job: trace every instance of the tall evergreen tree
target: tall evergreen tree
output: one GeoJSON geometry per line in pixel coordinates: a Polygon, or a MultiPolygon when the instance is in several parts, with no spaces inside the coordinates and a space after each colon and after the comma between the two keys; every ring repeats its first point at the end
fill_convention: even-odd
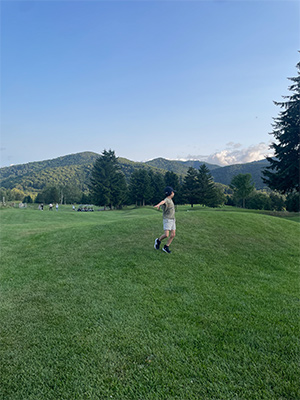
{"type": "Polygon", "coordinates": [[[150,184],[153,190],[152,191],[152,196],[150,200],[151,205],[152,204],[157,204],[162,198],[164,191],[165,186],[164,176],[160,173],[159,172],[155,173],[151,170],[148,171],[148,172],[150,179],[150,184]]]}
{"type": "Polygon", "coordinates": [[[184,204],[185,202],[184,196],[183,193],[183,187],[182,189],[183,183],[183,178],[178,176],[177,174],[172,171],[167,171],[164,176],[165,187],[166,186],[170,186],[176,191],[176,195],[175,200],[176,204],[184,204]]]}
{"type": "Polygon", "coordinates": [[[191,204],[192,208],[194,204],[200,204],[211,207],[217,207],[225,203],[225,197],[223,193],[220,189],[216,187],[211,174],[209,170],[205,164],[202,164],[197,172],[196,168],[190,167],[184,179],[184,182],[182,188],[184,198],[191,204]]]}
{"type": "Polygon", "coordinates": [[[273,102],[283,109],[277,118],[274,118],[273,131],[272,133],[277,141],[272,143],[271,148],[274,148],[275,158],[267,158],[270,164],[263,172],[265,176],[264,181],[271,189],[276,190],[282,193],[287,193],[295,191],[299,193],[299,168],[300,156],[299,152],[300,148],[300,61],[297,65],[298,72],[298,76],[293,78],[287,78],[294,83],[289,88],[294,94],[282,97],[288,100],[281,102],[273,102]]]}
{"type": "Polygon", "coordinates": [[[108,205],[111,209],[113,205],[117,207],[120,205],[120,186],[123,186],[125,191],[125,177],[119,170],[118,162],[114,151],[110,150],[108,151],[104,150],[101,156],[96,161],[92,169],[89,187],[92,197],[93,202],[97,205],[106,207],[108,205]]]}
{"type": "Polygon", "coordinates": [[[196,169],[190,166],[184,179],[183,188],[183,190],[184,196],[189,204],[191,204],[191,208],[195,204],[199,203],[200,195],[198,175],[198,173],[196,169]]]}
{"type": "Polygon", "coordinates": [[[205,164],[202,164],[199,168],[198,172],[199,190],[199,203],[208,206],[212,204],[214,199],[216,195],[213,178],[212,177],[209,170],[205,164]]]}
{"type": "Polygon", "coordinates": [[[179,189],[179,179],[177,174],[172,171],[167,171],[164,176],[165,184],[165,186],[170,186],[176,191],[180,190],[179,189]]]}
{"type": "Polygon", "coordinates": [[[125,176],[122,172],[119,172],[115,174],[115,175],[112,179],[112,192],[111,190],[112,198],[112,203],[114,207],[118,208],[122,208],[122,207],[126,202],[128,195],[128,189],[126,181],[125,176]]]}
{"type": "Polygon", "coordinates": [[[153,187],[151,185],[151,181],[150,177],[148,173],[145,169],[140,168],[140,169],[135,170],[132,174],[130,178],[129,187],[129,191],[131,199],[137,205],[143,206],[150,201],[153,195],[154,191],[153,187]]]}

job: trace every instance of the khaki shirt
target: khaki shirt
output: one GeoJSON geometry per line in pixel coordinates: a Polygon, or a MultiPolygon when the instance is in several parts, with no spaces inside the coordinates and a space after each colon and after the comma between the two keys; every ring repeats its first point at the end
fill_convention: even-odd
{"type": "Polygon", "coordinates": [[[165,204],[162,205],[163,211],[163,219],[175,219],[175,209],[174,202],[168,197],[164,199],[165,203],[165,204]]]}

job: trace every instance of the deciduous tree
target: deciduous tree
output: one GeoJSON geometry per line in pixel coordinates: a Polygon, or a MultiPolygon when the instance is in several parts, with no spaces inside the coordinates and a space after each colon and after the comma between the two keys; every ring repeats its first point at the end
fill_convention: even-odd
{"type": "Polygon", "coordinates": [[[239,174],[235,176],[234,176],[231,181],[230,187],[234,192],[234,197],[238,200],[242,200],[242,205],[244,209],[245,207],[245,201],[248,196],[253,192],[255,187],[253,181],[252,183],[252,178],[251,174],[239,174]]]}

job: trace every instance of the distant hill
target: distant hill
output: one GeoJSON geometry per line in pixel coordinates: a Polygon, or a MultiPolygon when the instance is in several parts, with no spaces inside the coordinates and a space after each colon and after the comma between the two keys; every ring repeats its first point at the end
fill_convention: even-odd
{"type": "MultiPolygon", "coordinates": [[[[47,185],[58,185],[62,183],[69,185],[74,185],[84,191],[88,188],[89,177],[93,166],[96,160],[100,155],[93,152],[83,152],[81,153],[73,154],[60,157],[50,160],[40,161],[0,168],[0,186],[9,189],[17,187],[29,192],[37,192],[47,185]]],[[[120,166],[128,181],[133,171],[138,168],[143,168],[157,172],[165,173],[167,171],[172,171],[182,176],[186,174],[189,167],[191,166],[197,169],[205,162],[201,161],[189,161],[167,160],[163,158],[158,158],[145,162],[135,162],[122,157],[118,158],[120,166]]],[[[212,164],[205,163],[210,170],[215,181],[227,185],[231,182],[232,177],[240,173],[250,173],[255,183],[257,189],[263,188],[263,183],[261,179],[261,170],[268,165],[267,159],[259,161],[245,164],[239,164],[223,167],[212,164]]]]}
{"type": "MultiPolygon", "coordinates": [[[[57,186],[63,183],[67,185],[75,186],[84,191],[88,189],[88,184],[91,171],[96,160],[101,155],[93,152],[84,152],[73,154],[56,158],[55,159],[29,163],[0,168],[0,187],[11,189],[17,187],[25,191],[33,192],[37,192],[42,189],[47,185],[52,185],[57,186]]],[[[121,169],[128,181],[133,171],[138,168],[150,169],[156,172],[160,172],[164,174],[165,170],[143,163],[131,161],[125,158],[118,158],[121,169]]]]}
{"type": "Polygon", "coordinates": [[[158,158],[145,162],[147,165],[168,171],[171,171],[178,174],[185,175],[189,167],[192,167],[198,170],[201,165],[206,164],[210,171],[220,167],[217,165],[206,163],[202,161],[197,160],[195,161],[191,160],[187,161],[173,160],[169,160],[162,158],[158,158]]]}
{"type": "Polygon", "coordinates": [[[213,177],[215,182],[218,182],[227,185],[229,185],[232,179],[235,175],[242,174],[250,173],[252,175],[252,179],[255,184],[256,189],[261,189],[265,187],[265,185],[262,180],[262,171],[265,167],[269,165],[269,162],[265,159],[262,160],[244,164],[238,164],[222,167],[217,168],[210,171],[213,177]]]}
{"type": "Polygon", "coordinates": [[[25,190],[35,192],[47,185],[57,185],[63,182],[68,185],[73,185],[77,186],[82,190],[88,189],[86,183],[93,165],[99,155],[92,152],[85,152],[59,157],[54,159],[11,166],[0,169],[0,175],[1,187],[11,189],[20,185],[25,190]]]}
{"type": "Polygon", "coordinates": [[[31,162],[24,164],[14,165],[7,167],[0,168],[0,176],[1,180],[13,176],[18,176],[27,174],[36,171],[40,171],[44,169],[51,168],[71,166],[78,165],[78,166],[83,165],[89,164],[93,165],[99,154],[92,152],[82,152],[80,153],[72,154],[60,157],[53,159],[35,162],[31,162]]]}

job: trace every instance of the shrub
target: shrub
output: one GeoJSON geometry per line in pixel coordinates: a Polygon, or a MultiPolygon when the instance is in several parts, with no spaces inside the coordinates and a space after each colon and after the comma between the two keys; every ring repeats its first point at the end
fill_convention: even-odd
{"type": "Polygon", "coordinates": [[[287,196],[286,203],[286,207],[287,211],[294,212],[299,212],[300,210],[300,197],[299,192],[293,192],[287,196]]]}
{"type": "Polygon", "coordinates": [[[271,210],[271,201],[270,197],[266,194],[261,192],[253,192],[246,200],[246,208],[250,209],[265,210],[271,210]]]}
{"type": "Polygon", "coordinates": [[[25,196],[22,202],[25,203],[33,203],[33,200],[30,195],[26,196],[25,196]]]}
{"type": "Polygon", "coordinates": [[[272,210],[277,211],[283,211],[285,208],[285,198],[284,196],[274,192],[273,191],[270,195],[271,207],[272,210]]]}

